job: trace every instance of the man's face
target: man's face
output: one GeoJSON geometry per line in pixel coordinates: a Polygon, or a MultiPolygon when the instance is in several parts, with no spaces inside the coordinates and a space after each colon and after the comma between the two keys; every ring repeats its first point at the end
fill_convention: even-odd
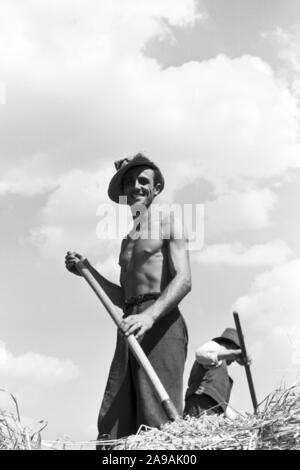
{"type": "Polygon", "coordinates": [[[155,177],[154,170],[145,166],[139,166],[131,169],[124,175],[123,180],[123,188],[124,194],[127,198],[127,202],[130,206],[134,204],[142,204],[149,207],[153,200],[155,196],[159,193],[160,187],[159,183],[155,184],[155,177]]]}

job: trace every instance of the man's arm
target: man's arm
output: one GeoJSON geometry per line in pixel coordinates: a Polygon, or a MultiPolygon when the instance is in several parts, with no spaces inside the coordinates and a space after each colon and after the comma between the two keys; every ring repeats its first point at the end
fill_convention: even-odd
{"type": "Polygon", "coordinates": [[[209,341],[204,344],[196,350],[196,361],[201,364],[205,367],[210,367],[219,366],[223,360],[234,361],[240,358],[241,354],[241,350],[239,349],[233,350],[235,349],[228,349],[225,347],[214,341],[209,341]]]}
{"type": "Polygon", "coordinates": [[[123,288],[111,282],[101,275],[94,267],[90,265],[89,269],[92,274],[102,288],[114,304],[115,305],[120,308],[123,309],[125,300],[124,295],[123,288]]]}
{"type": "Polygon", "coordinates": [[[228,404],[224,413],[225,417],[231,420],[234,420],[240,418],[242,416],[244,416],[240,413],[238,413],[229,405],[228,404]]]}
{"type": "Polygon", "coordinates": [[[85,257],[77,253],[73,252],[68,252],[65,258],[65,264],[67,269],[74,274],[80,275],[76,268],[76,262],[81,261],[90,272],[108,296],[113,303],[118,307],[123,308],[124,302],[124,293],[122,287],[119,286],[111,282],[101,275],[89,262],[85,257]]]}
{"type": "Polygon", "coordinates": [[[192,286],[187,237],[180,221],[175,219],[170,222],[170,238],[168,241],[168,262],[170,271],[173,277],[169,284],[166,286],[161,295],[152,306],[152,317],[154,321],[163,316],[177,306],[180,302],[190,291],[192,286]]]}
{"type": "Polygon", "coordinates": [[[177,220],[172,220],[166,228],[169,232],[168,249],[168,258],[169,268],[173,277],[169,284],[165,288],[159,298],[147,309],[142,313],[138,315],[133,315],[126,318],[123,323],[123,330],[126,336],[135,333],[137,338],[143,336],[147,330],[149,330],[158,319],[162,317],[178,305],[180,301],[184,298],[191,289],[191,275],[187,242],[187,238],[185,234],[181,223],[177,220]]]}

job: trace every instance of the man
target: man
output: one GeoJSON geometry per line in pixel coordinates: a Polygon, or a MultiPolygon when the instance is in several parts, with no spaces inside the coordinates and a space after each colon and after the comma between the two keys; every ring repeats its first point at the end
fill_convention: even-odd
{"type": "MultiPolygon", "coordinates": [[[[185,324],[177,306],[191,288],[191,278],[186,239],[179,221],[165,214],[154,215],[151,204],[164,187],[164,179],[157,165],[141,154],[132,157],[115,163],[117,171],[110,183],[108,190],[109,198],[115,202],[126,203],[130,206],[134,222],[134,228],[122,242],[119,263],[121,268],[120,287],[110,282],[102,276],[85,260],[86,265],[115,305],[123,309],[124,313],[121,328],[118,332],[116,350],[111,366],[98,421],[99,439],[116,439],[136,433],[141,424],[157,427],[167,420],[147,378],[128,349],[124,336],[134,334],[148,357],[179,413],[182,413],[182,398],[183,372],[187,349],[187,333],[185,324]]],[[[66,266],[71,272],[76,272],[75,264],[77,259],[84,259],[79,254],[67,252],[66,266]]]]}
{"type": "Polygon", "coordinates": [[[210,413],[220,414],[225,413],[225,416],[231,418],[235,417],[232,409],[227,407],[229,400],[233,383],[232,379],[228,374],[227,367],[235,361],[243,365],[239,340],[236,330],[232,328],[226,328],[222,335],[206,343],[196,350],[196,359],[192,368],[189,379],[185,399],[184,416],[188,416],[199,417],[204,410],[210,413]]]}

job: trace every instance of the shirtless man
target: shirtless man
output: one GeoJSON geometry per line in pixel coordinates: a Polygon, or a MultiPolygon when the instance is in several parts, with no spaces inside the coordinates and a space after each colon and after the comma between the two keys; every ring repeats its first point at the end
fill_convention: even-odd
{"type": "Polygon", "coordinates": [[[67,252],[66,261],[66,268],[77,275],[75,264],[78,259],[83,261],[115,305],[123,309],[124,313],[121,328],[118,332],[116,349],[110,370],[98,421],[99,439],[116,439],[136,433],[141,424],[157,427],[167,419],[145,375],[130,352],[124,336],[134,334],[143,348],[179,413],[182,413],[183,372],[187,349],[187,332],[185,323],[177,307],[179,303],[191,288],[191,278],[186,239],[181,223],[166,213],[154,216],[151,205],[154,199],[164,188],[164,179],[158,167],[140,153],[132,158],[116,162],[117,172],[111,180],[108,191],[109,197],[115,202],[123,202],[122,196],[131,208],[134,221],[134,228],[122,242],[119,262],[121,269],[119,286],[110,282],[95,270],[85,258],[76,253],[67,252]]]}

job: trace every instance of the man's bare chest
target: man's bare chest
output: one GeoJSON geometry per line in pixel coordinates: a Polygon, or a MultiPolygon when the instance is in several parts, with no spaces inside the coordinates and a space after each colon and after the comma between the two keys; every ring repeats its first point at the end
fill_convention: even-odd
{"type": "Polygon", "coordinates": [[[141,265],[154,258],[163,258],[163,240],[155,239],[156,240],[148,239],[143,239],[141,238],[134,240],[128,237],[123,243],[119,259],[119,263],[121,267],[136,267],[141,265]]]}

